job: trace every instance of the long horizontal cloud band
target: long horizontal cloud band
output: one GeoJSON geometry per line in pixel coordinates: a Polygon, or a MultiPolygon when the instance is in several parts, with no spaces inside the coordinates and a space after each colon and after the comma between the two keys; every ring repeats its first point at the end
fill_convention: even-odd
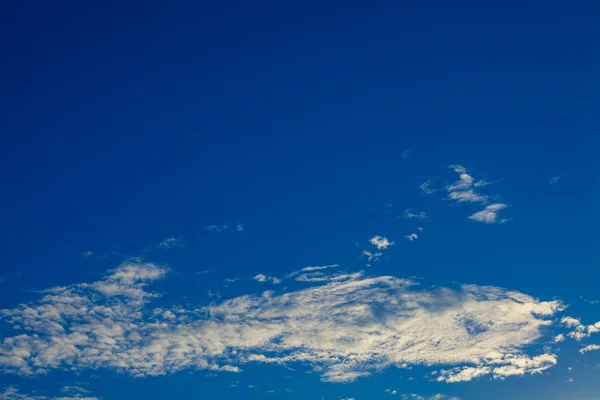
{"type": "Polygon", "coordinates": [[[456,289],[443,288],[423,289],[411,281],[388,276],[368,277],[358,274],[322,276],[315,286],[280,294],[270,291],[257,295],[244,295],[214,305],[192,309],[177,307],[168,309],[151,307],[152,300],[159,295],[148,290],[150,283],[165,277],[167,269],[153,264],[129,262],[121,265],[100,281],[48,289],[37,302],[0,311],[3,320],[16,333],[0,343],[0,371],[28,375],[42,374],[53,369],[79,370],[105,368],[137,376],[161,375],[187,369],[204,369],[236,372],[247,363],[303,363],[318,372],[324,381],[347,382],[389,366],[406,367],[419,364],[440,368],[432,374],[436,380],[448,382],[467,381],[483,375],[502,377],[540,372],[556,364],[557,356],[539,350],[537,345],[555,314],[563,308],[559,301],[539,301],[527,295],[498,288],[466,285],[456,289]]]}

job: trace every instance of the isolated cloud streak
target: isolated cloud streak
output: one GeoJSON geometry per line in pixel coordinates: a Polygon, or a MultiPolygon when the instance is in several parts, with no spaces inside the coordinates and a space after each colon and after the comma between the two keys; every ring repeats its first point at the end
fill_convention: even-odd
{"type": "Polygon", "coordinates": [[[179,307],[167,309],[151,307],[150,302],[160,295],[148,291],[148,286],[166,275],[167,269],[150,263],[128,262],[118,267],[100,281],[53,288],[45,291],[39,301],[0,311],[3,321],[16,332],[0,343],[0,371],[23,375],[43,374],[53,369],[77,371],[102,368],[138,376],[162,375],[186,369],[199,369],[237,372],[249,362],[285,364],[300,362],[316,369],[324,381],[347,382],[389,366],[427,365],[444,367],[437,380],[449,382],[463,381],[486,375],[497,377],[539,372],[556,364],[556,356],[545,352],[532,357],[525,350],[542,337],[542,329],[552,324],[550,318],[563,307],[558,301],[542,302],[523,294],[492,287],[465,285],[458,288],[422,289],[412,281],[389,276],[365,277],[360,273],[325,275],[323,270],[312,270],[304,281],[310,287],[277,295],[272,290],[256,295],[240,296],[215,305],[190,309],[179,307]]]}

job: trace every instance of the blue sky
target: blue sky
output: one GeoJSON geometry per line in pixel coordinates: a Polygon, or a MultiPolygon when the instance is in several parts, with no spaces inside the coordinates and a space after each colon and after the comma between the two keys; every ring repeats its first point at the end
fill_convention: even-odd
{"type": "Polygon", "coordinates": [[[309,2],[276,3],[131,2],[99,5],[20,2],[0,6],[2,49],[0,105],[0,253],[0,399],[122,399],[137,398],[356,399],[464,400],[475,399],[597,399],[600,392],[600,329],[598,177],[598,4],[592,1],[419,3],[309,2]]]}

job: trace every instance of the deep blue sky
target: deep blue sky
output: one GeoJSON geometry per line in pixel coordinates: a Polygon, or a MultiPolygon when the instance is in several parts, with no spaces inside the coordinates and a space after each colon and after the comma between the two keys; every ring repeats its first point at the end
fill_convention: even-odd
{"type": "MultiPolygon", "coordinates": [[[[429,284],[448,285],[458,282],[505,287],[545,300],[562,299],[586,325],[600,320],[600,308],[582,301],[600,299],[598,280],[598,143],[600,5],[591,1],[521,2],[178,2],[168,5],[155,2],[32,2],[6,2],[0,6],[1,79],[0,102],[0,277],[0,307],[10,309],[39,297],[33,290],[97,280],[128,257],[143,256],[146,261],[168,264],[173,275],[154,286],[167,292],[160,305],[205,304],[207,290],[219,290],[224,299],[261,290],[249,278],[259,273],[281,276],[309,265],[340,264],[352,272],[364,268],[365,260],[358,255],[376,233],[397,241],[380,262],[367,269],[369,274],[421,278],[429,284]],[[501,224],[480,224],[466,218],[479,209],[445,200],[447,186],[458,178],[449,164],[462,164],[473,177],[494,183],[485,188],[511,206],[502,212],[511,220],[501,224]],[[400,217],[405,209],[427,212],[423,234],[414,243],[404,239],[418,224],[400,217]],[[165,251],[149,248],[169,237],[183,237],[184,247],[165,251]],[[417,186],[432,178],[439,192],[425,196],[417,186]],[[207,231],[206,226],[228,223],[224,232],[207,231]],[[223,278],[245,278],[224,288],[223,278]]],[[[279,384],[275,398],[388,398],[384,390],[394,386],[402,393],[446,393],[464,398],[531,398],[533,388],[556,398],[591,399],[599,392],[596,354],[588,353],[573,383],[566,384],[568,363],[560,363],[546,375],[432,385],[415,370],[413,383],[393,369],[349,384],[320,383],[317,376],[264,364],[205,380],[203,371],[139,379],[105,370],[96,373],[114,383],[116,389],[106,388],[86,370],[77,375],[59,371],[36,379],[0,375],[0,383],[51,392],[59,386],[88,380],[94,395],[107,399],[129,398],[135,390],[148,398],[240,397],[228,386],[237,380],[262,387],[279,384]],[[279,380],[287,373],[295,383],[295,393],[286,393],[279,380]]],[[[268,395],[244,389],[245,398],[262,398],[268,395]]],[[[577,360],[578,343],[565,343],[577,360]]]]}

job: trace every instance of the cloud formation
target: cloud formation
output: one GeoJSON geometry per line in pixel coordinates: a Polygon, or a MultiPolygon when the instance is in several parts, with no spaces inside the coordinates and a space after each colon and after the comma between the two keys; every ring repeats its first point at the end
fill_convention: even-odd
{"type": "Polygon", "coordinates": [[[279,294],[269,290],[257,295],[244,295],[207,306],[194,308],[177,307],[167,308],[154,307],[150,303],[160,295],[149,291],[150,284],[165,277],[168,269],[154,264],[130,261],[121,265],[99,281],[52,288],[45,291],[39,301],[0,311],[1,320],[16,334],[4,338],[0,346],[0,372],[22,375],[44,374],[53,369],[73,371],[102,368],[141,377],[168,374],[187,369],[238,372],[247,363],[270,363],[277,364],[302,363],[318,372],[324,381],[348,382],[390,366],[404,368],[412,365],[441,366],[437,380],[447,382],[465,381],[486,375],[498,378],[540,372],[557,364],[556,356],[535,346],[557,312],[563,308],[559,301],[540,301],[524,294],[493,287],[466,285],[455,288],[421,288],[412,281],[389,276],[367,277],[362,273],[325,275],[327,267],[305,271],[294,276],[309,287],[279,294]]]}
{"type": "Polygon", "coordinates": [[[156,245],[156,248],[163,249],[176,248],[180,248],[184,247],[183,238],[184,237],[171,237],[164,240],[156,245]]]}
{"type": "Polygon", "coordinates": [[[600,350],[600,345],[592,344],[579,349],[581,350],[578,351],[582,354],[584,354],[587,352],[596,351],[600,350]]]}
{"type": "Polygon", "coordinates": [[[568,316],[563,316],[560,321],[564,326],[571,329],[567,336],[577,341],[581,341],[585,338],[589,337],[593,334],[600,332],[600,321],[593,324],[587,325],[582,324],[579,319],[568,316]]]}
{"type": "Polygon", "coordinates": [[[467,169],[461,165],[450,165],[449,167],[459,174],[459,179],[446,186],[448,194],[447,199],[456,201],[458,203],[472,203],[485,205],[485,208],[469,216],[470,220],[478,222],[490,224],[497,223],[503,223],[508,221],[508,219],[502,219],[498,218],[498,212],[508,207],[508,205],[503,203],[496,203],[490,204],[492,199],[498,198],[495,196],[489,196],[480,193],[479,189],[490,184],[490,183],[484,180],[480,180],[476,181],[472,176],[467,173],[467,169]]]}
{"type": "Polygon", "coordinates": [[[435,193],[438,191],[437,189],[432,187],[435,184],[434,180],[429,180],[419,185],[420,190],[423,194],[428,195],[435,193]]]}
{"type": "Polygon", "coordinates": [[[281,279],[275,277],[269,276],[267,276],[263,274],[257,274],[253,279],[258,282],[265,283],[270,282],[274,284],[278,284],[281,283],[281,279]]]}
{"type": "Polygon", "coordinates": [[[410,241],[413,241],[418,239],[418,235],[416,233],[412,233],[409,235],[405,236],[406,239],[410,241]]]}
{"type": "Polygon", "coordinates": [[[498,203],[497,203],[486,206],[484,209],[469,216],[469,219],[479,222],[491,224],[494,223],[503,223],[507,221],[506,219],[498,219],[498,212],[508,207],[506,204],[498,203]]]}
{"type": "Polygon", "coordinates": [[[377,235],[368,240],[372,245],[376,246],[378,250],[385,249],[395,244],[396,243],[392,241],[390,242],[387,237],[377,235]]]}
{"type": "Polygon", "coordinates": [[[412,219],[423,220],[427,218],[427,214],[424,212],[417,212],[413,213],[411,209],[408,209],[404,211],[403,215],[405,219],[412,219]]]}
{"type": "MultiPolygon", "coordinates": [[[[52,397],[33,395],[34,394],[29,395],[21,393],[16,386],[9,386],[0,391],[0,400],[100,400],[96,397],[88,397],[84,396],[84,393],[90,393],[87,391],[81,391],[71,390],[68,392],[61,390],[62,395],[57,397],[52,397]]],[[[65,387],[68,388],[77,388],[75,387],[65,387]]]]}

